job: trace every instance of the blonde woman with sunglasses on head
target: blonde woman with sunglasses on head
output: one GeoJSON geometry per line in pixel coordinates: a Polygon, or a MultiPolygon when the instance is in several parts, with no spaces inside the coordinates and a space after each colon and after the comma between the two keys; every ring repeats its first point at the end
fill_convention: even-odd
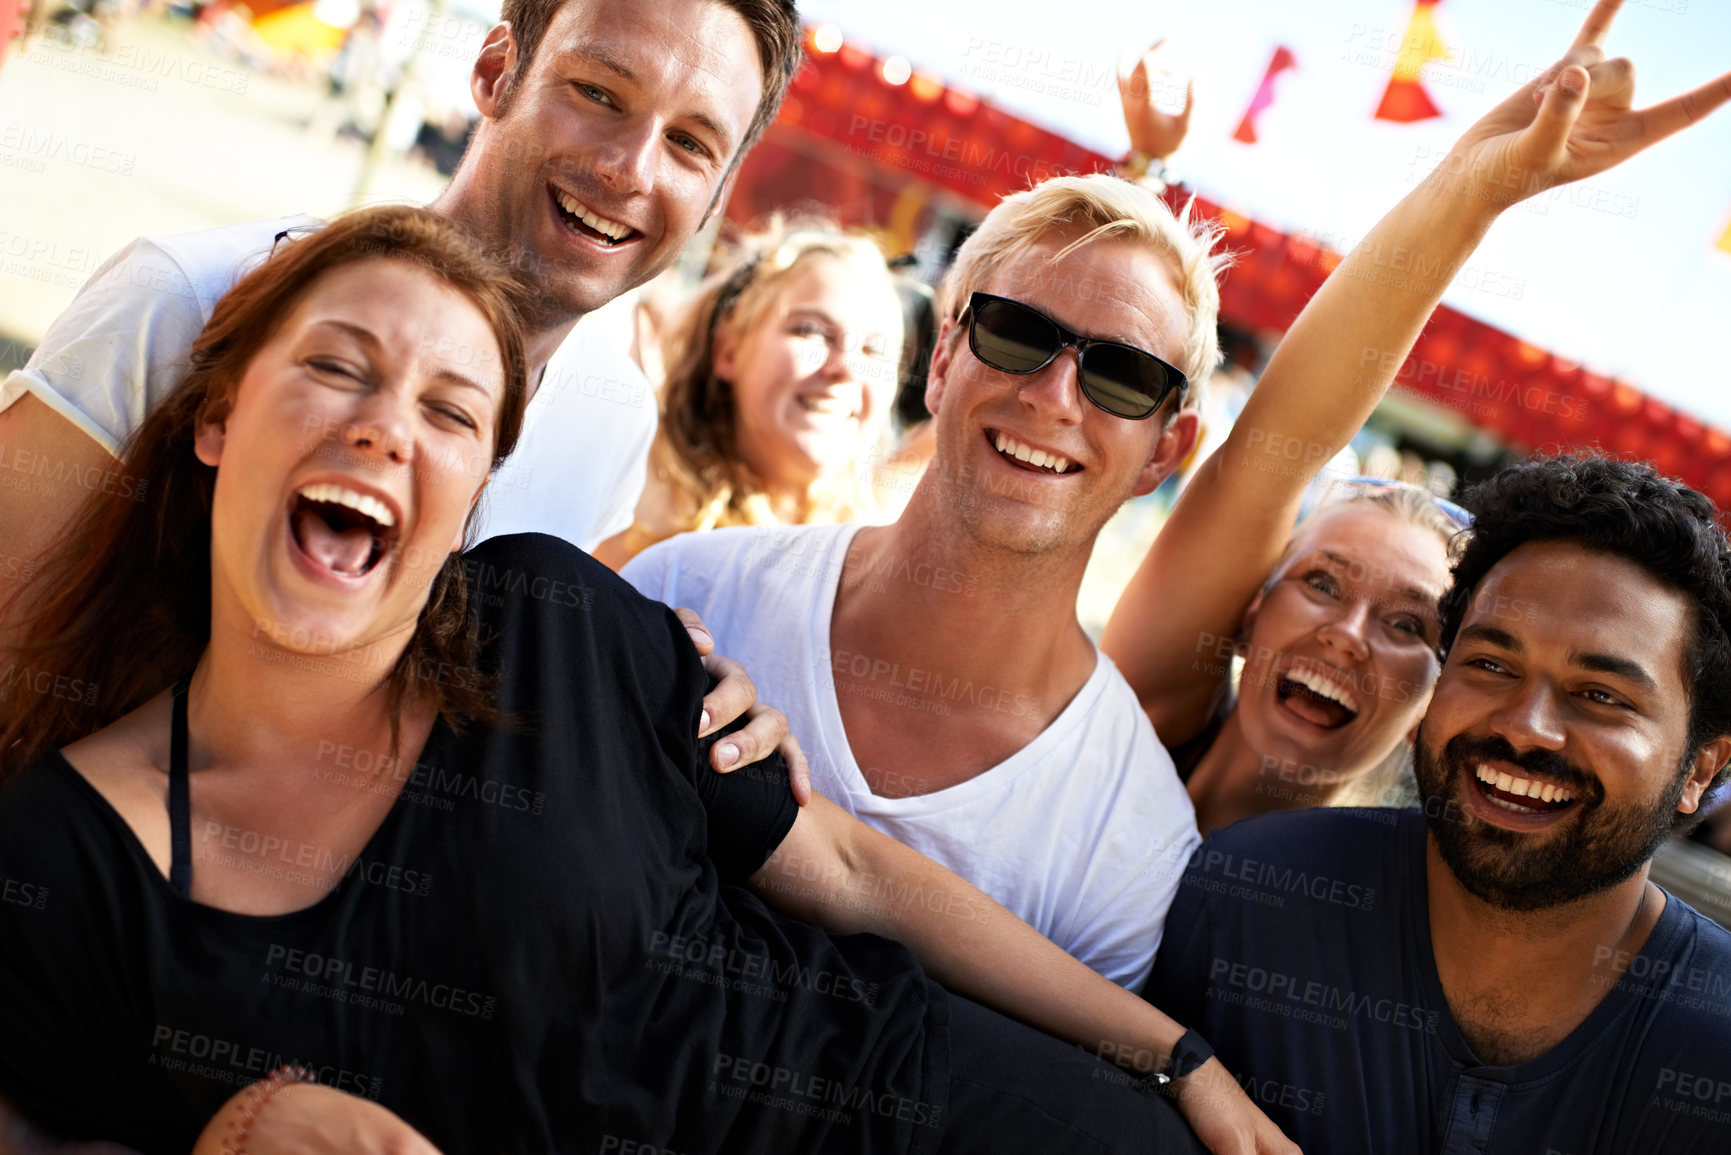
{"type": "Polygon", "coordinates": [[[1361,799],[1410,742],[1440,670],[1437,602],[1449,585],[1449,544],[1471,521],[1462,510],[1412,485],[1367,477],[1328,484],[1323,503],[1294,529],[1278,561],[1229,628],[1209,631],[1183,606],[1146,598],[1149,575],[1185,540],[1181,532],[1156,543],[1110,621],[1105,643],[1144,661],[1140,677],[1148,679],[1150,649],[1130,650],[1137,636],[1148,637],[1147,613],[1154,604],[1168,620],[1190,625],[1184,654],[1166,654],[1167,665],[1186,668],[1187,692],[1144,701],[1196,808],[1202,833],[1257,813],[1361,799]],[[1230,675],[1235,657],[1245,664],[1235,686],[1230,675]]]}

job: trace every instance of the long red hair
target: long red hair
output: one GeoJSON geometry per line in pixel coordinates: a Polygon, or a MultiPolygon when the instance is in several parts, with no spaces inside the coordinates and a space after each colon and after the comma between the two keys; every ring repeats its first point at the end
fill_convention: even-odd
{"type": "MultiPolygon", "coordinates": [[[[519,438],[527,394],[527,365],[518,305],[522,288],[450,221],[424,208],[385,206],[350,213],[305,237],[279,244],[272,258],[241,279],[219,302],[190,355],[191,371],[130,436],[122,451],[128,483],[117,486],[122,495],[94,493],[15,600],[30,592],[12,657],[14,674],[0,690],[0,775],[116,721],[191,671],[210,640],[211,509],[217,471],[194,456],[197,429],[224,420],[247,365],[318,279],[335,268],[375,258],[416,262],[462,293],[484,314],[497,339],[506,373],[491,464],[496,469],[519,438]]],[[[434,579],[415,634],[386,681],[393,732],[405,700],[428,701],[455,722],[493,716],[485,680],[422,680],[417,670],[473,667],[480,642],[470,615],[463,569],[453,554],[434,579]]]]}

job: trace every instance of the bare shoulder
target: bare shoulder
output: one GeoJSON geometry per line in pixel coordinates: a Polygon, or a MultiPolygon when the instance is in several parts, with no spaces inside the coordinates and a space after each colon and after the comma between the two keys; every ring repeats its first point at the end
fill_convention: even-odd
{"type": "Polygon", "coordinates": [[[171,695],[167,690],[98,732],[65,746],[61,752],[69,764],[94,787],[125,821],[159,867],[166,873],[170,860],[170,837],[167,803],[171,695]]]}

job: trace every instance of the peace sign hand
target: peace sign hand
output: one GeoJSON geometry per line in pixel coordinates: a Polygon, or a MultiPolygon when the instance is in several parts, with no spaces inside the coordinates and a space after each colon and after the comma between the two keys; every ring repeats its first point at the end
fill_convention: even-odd
{"type": "Polygon", "coordinates": [[[1563,58],[1484,116],[1459,139],[1436,177],[1446,189],[1508,206],[1546,190],[1603,172],[1705,117],[1731,98],[1731,71],[1694,90],[1640,111],[1633,108],[1634,67],[1626,58],[1606,59],[1601,45],[1623,0],[1598,0],[1563,58]]]}

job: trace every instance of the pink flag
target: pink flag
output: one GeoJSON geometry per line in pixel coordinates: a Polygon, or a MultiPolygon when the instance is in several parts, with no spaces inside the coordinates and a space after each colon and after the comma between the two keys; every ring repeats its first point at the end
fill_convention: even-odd
{"type": "Polygon", "coordinates": [[[1247,144],[1257,143],[1258,137],[1255,123],[1257,116],[1273,103],[1276,77],[1285,70],[1296,68],[1296,58],[1286,46],[1277,46],[1258,88],[1246,112],[1232,135],[1234,139],[1247,144]]]}

